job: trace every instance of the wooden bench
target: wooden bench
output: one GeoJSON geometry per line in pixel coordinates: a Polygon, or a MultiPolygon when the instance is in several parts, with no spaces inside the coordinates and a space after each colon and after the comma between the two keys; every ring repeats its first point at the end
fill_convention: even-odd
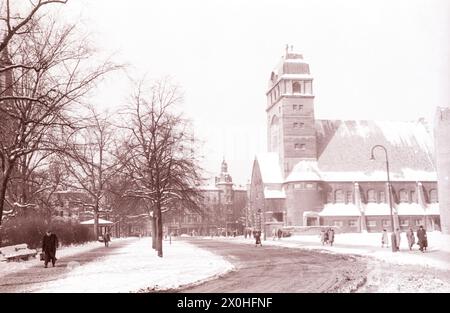
{"type": "Polygon", "coordinates": [[[28,260],[31,256],[35,258],[38,252],[38,251],[34,249],[29,249],[27,245],[28,244],[20,244],[18,245],[0,247],[0,261],[6,261],[8,262],[13,261],[28,260]]]}

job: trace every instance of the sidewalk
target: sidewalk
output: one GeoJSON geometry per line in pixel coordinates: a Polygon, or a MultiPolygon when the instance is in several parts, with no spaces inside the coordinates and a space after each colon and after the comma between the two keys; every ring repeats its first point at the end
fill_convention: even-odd
{"type": "MultiPolygon", "coordinates": [[[[287,237],[280,240],[276,239],[274,241],[270,235],[267,239],[262,241],[262,245],[273,245],[294,248],[311,249],[336,253],[369,256],[393,264],[404,264],[431,267],[442,270],[450,271],[450,236],[441,234],[440,232],[429,232],[428,237],[429,247],[425,253],[420,252],[415,244],[411,252],[408,247],[405,233],[402,234],[399,252],[392,252],[391,248],[381,248],[381,233],[344,233],[335,235],[335,241],[333,246],[325,245],[321,245],[319,235],[307,235],[287,237]]],[[[238,243],[246,243],[250,245],[254,245],[254,239],[239,237],[220,237],[220,239],[238,243]]],[[[209,237],[203,237],[206,239],[212,239],[209,237]]],[[[219,237],[214,237],[216,241],[219,237]]]]}

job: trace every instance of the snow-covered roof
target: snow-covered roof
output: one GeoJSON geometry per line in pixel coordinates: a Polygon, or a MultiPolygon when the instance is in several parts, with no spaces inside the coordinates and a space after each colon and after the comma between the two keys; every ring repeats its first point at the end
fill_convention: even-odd
{"type": "Polygon", "coordinates": [[[200,190],[203,191],[215,191],[220,190],[214,185],[204,185],[197,188],[200,190]]]}
{"type": "Polygon", "coordinates": [[[283,79],[298,80],[312,80],[313,78],[313,76],[309,74],[283,74],[278,77],[279,80],[283,79]]]}
{"type": "Polygon", "coordinates": [[[425,211],[423,207],[420,205],[416,203],[400,203],[396,205],[397,214],[401,216],[409,215],[416,216],[421,216],[425,215],[425,211]]]}
{"type": "MultiPolygon", "coordinates": [[[[390,208],[388,204],[384,203],[369,203],[364,206],[364,212],[366,216],[389,216],[390,214],[390,208]]],[[[392,212],[394,215],[395,210],[393,207],[392,212]]]]}
{"type": "Polygon", "coordinates": [[[282,199],[286,198],[286,195],[284,189],[278,190],[273,190],[266,188],[264,190],[264,195],[265,199],[282,199]]]}
{"type": "Polygon", "coordinates": [[[305,181],[321,181],[322,179],[320,172],[317,166],[317,161],[312,161],[304,160],[299,162],[295,165],[293,169],[284,182],[305,181]]]}
{"type": "Polygon", "coordinates": [[[321,216],[360,216],[361,214],[359,209],[353,204],[338,203],[334,204],[325,204],[324,208],[323,209],[319,214],[321,216]]]}
{"type": "Polygon", "coordinates": [[[268,183],[280,184],[284,181],[281,173],[281,169],[279,163],[279,158],[277,153],[271,152],[269,153],[265,153],[257,155],[256,159],[257,159],[263,182],[267,184],[268,183]]]}
{"type": "Polygon", "coordinates": [[[386,148],[390,165],[390,172],[392,181],[436,181],[436,169],[434,161],[434,153],[433,136],[428,126],[424,121],[402,122],[380,121],[352,121],[330,120],[317,120],[315,125],[317,137],[318,167],[324,180],[329,181],[386,181],[386,165],[384,152],[380,147],[374,150],[375,160],[371,161],[371,149],[376,145],[381,145],[386,148]]]}
{"type": "MultiPolygon", "coordinates": [[[[98,220],[98,224],[101,225],[109,225],[113,224],[113,222],[99,218],[98,220]]],[[[79,224],[86,225],[93,225],[94,223],[94,219],[89,219],[91,220],[84,221],[79,224]]]]}

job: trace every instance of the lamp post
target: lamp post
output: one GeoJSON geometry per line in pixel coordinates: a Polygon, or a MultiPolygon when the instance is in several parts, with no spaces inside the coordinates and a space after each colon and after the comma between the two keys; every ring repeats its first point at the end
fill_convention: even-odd
{"type": "Polygon", "coordinates": [[[393,252],[397,251],[396,238],[395,239],[394,226],[393,211],[392,207],[391,188],[390,178],[389,163],[387,150],[384,146],[380,145],[376,145],[372,147],[371,152],[371,160],[375,160],[374,151],[377,148],[381,148],[385,152],[386,168],[387,173],[388,191],[389,205],[390,209],[391,229],[392,231],[391,236],[391,240],[392,250],[393,252]]]}

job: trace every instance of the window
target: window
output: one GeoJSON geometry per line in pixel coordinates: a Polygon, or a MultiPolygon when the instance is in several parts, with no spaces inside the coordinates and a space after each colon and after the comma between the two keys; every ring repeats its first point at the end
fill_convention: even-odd
{"type": "Polygon", "coordinates": [[[333,225],[337,227],[342,227],[343,225],[343,221],[333,221],[333,225]]]}
{"type": "Polygon", "coordinates": [[[294,185],[294,189],[299,189],[303,188],[302,184],[303,185],[302,183],[297,183],[295,184],[294,185]]]}
{"type": "Polygon", "coordinates": [[[411,202],[416,202],[415,195],[415,191],[411,191],[410,194],[410,198],[411,202]]]}
{"type": "Polygon", "coordinates": [[[403,189],[399,191],[399,194],[400,202],[409,202],[408,192],[405,190],[403,189]]]}
{"type": "Polygon", "coordinates": [[[333,194],[332,192],[328,192],[327,195],[327,201],[328,203],[332,203],[333,201],[333,194]]]}
{"type": "Polygon", "coordinates": [[[295,111],[298,110],[298,105],[294,104],[293,107],[294,112],[295,111]]]}
{"type": "Polygon", "coordinates": [[[301,86],[299,82],[293,82],[292,87],[293,94],[294,93],[301,93],[301,86]]]}
{"type": "Polygon", "coordinates": [[[375,220],[368,220],[367,224],[369,228],[370,227],[376,227],[377,225],[377,221],[375,220]]]}
{"type": "Polygon", "coordinates": [[[346,202],[349,203],[353,203],[353,193],[351,191],[347,191],[346,194],[346,202]]]}
{"type": "Polygon", "coordinates": [[[294,146],[295,150],[305,150],[305,144],[295,144],[294,146]]]}
{"type": "Polygon", "coordinates": [[[303,128],[304,127],[304,123],[302,122],[299,123],[299,128],[303,128]]]}
{"type": "Polygon", "coordinates": [[[371,189],[369,191],[368,189],[367,196],[367,202],[377,202],[376,194],[375,190],[371,189]]]}
{"type": "Polygon", "coordinates": [[[422,220],[420,219],[416,219],[415,222],[415,226],[419,226],[423,225],[422,220]]]}
{"type": "Polygon", "coordinates": [[[345,195],[343,190],[336,190],[335,193],[335,198],[337,203],[343,203],[344,201],[344,197],[345,195]]]}
{"type": "Polygon", "coordinates": [[[299,123],[295,122],[293,124],[293,128],[298,128],[299,127],[299,123]]]}
{"type": "Polygon", "coordinates": [[[384,191],[380,191],[379,194],[379,199],[380,203],[384,203],[388,202],[386,200],[386,196],[384,191]]]}
{"type": "Polygon", "coordinates": [[[352,227],[357,227],[357,221],[355,220],[349,220],[349,226],[352,227]]]}
{"type": "Polygon", "coordinates": [[[383,227],[390,227],[391,223],[390,224],[390,220],[383,220],[382,223],[383,227]]]}
{"type": "Polygon", "coordinates": [[[307,183],[306,185],[306,189],[314,189],[314,184],[312,183],[307,183]]]}
{"type": "Polygon", "coordinates": [[[438,201],[438,194],[436,189],[432,189],[429,191],[430,197],[430,203],[437,203],[438,201]]]}
{"type": "Polygon", "coordinates": [[[409,226],[409,220],[407,219],[400,219],[400,226],[409,226]]]}

